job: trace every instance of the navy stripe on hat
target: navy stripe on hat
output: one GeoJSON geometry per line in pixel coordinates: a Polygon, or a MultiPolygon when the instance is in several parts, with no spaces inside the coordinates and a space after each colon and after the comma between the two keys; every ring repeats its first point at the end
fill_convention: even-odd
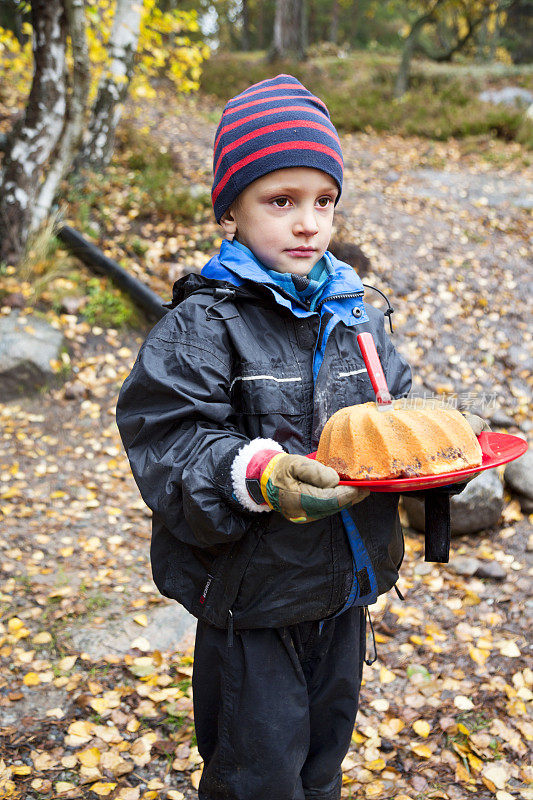
{"type": "Polygon", "coordinates": [[[282,74],[253,85],[227,103],[217,130],[214,146],[212,201],[217,222],[243,190],[256,179],[275,170],[290,167],[313,167],[330,175],[339,187],[338,201],[342,189],[343,161],[338,134],[330,119],[328,110],[323,101],[313,95],[293,76],[282,74]]]}

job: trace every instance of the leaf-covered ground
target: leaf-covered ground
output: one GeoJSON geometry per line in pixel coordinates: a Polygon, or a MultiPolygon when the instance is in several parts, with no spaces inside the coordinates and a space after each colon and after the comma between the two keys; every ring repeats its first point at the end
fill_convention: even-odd
{"type": "MultiPolygon", "coordinates": [[[[90,325],[81,314],[61,314],[43,306],[49,320],[64,332],[70,351],[62,366],[72,367],[67,384],[31,398],[9,402],[0,409],[0,518],[4,535],[0,543],[0,798],[195,798],[202,763],[195,744],[190,681],[193,651],[191,633],[181,638],[179,650],[154,650],[147,630],[170,605],[158,595],[151,581],[148,556],[150,521],[129,470],[115,424],[114,409],[118,391],[147,332],[90,325]],[[116,647],[105,635],[117,630],[116,647]]],[[[422,537],[409,529],[399,585],[406,602],[389,591],[372,609],[379,659],[365,670],[358,719],[344,769],[343,797],[417,799],[428,798],[533,798],[529,757],[533,736],[530,712],[533,685],[528,618],[531,612],[532,520],[521,513],[517,499],[507,493],[504,514],[495,529],[453,539],[449,565],[424,563],[422,537]],[[505,575],[500,581],[460,576],[453,567],[459,554],[502,565],[505,575]]],[[[394,342],[413,364],[415,390],[456,397],[459,407],[508,416],[507,428],[491,427],[528,437],[531,429],[531,333],[528,329],[527,286],[531,287],[529,189],[533,168],[519,146],[489,141],[436,143],[365,134],[344,137],[345,188],[337,219],[338,236],[361,246],[373,264],[365,281],[386,292],[394,306],[394,342]]],[[[220,232],[201,203],[186,222],[159,208],[146,212],[142,197],[123,180],[132,135],[109,171],[108,191],[90,202],[90,221],[98,243],[168,299],[172,281],[185,271],[199,268],[218,245],[220,232]]],[[[219,108],[207,100],[185,102],[170,116],[168,101],[129,110],[129,121],[174,158],[179,179],[198,197],[209,188],[211,149],[219,108]]],[[[11,291],[30,292],[13,274],[6,277],[11,291]]],[[[369,290],[369,301],[385,309],[379,295],[369,290]]],[[[31,327],[33,307],[21,311],[31,327]]],[[[72,222],[81,225],[73,202],[72,222]]]]}

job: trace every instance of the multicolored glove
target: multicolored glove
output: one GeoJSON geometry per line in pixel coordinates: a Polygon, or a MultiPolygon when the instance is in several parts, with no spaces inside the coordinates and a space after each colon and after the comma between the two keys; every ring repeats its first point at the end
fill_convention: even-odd
{"type": "MultiPolygon", "coordinates": [[[[334,469],[301,455],[290,455],[278,449],[263,449],[254,453],[246,464],[245,483],[249,499],[256,506],[256,510],[276,510],[291,522],[304,523],[327,517],[365,499],[370,494],[368,490],[347,486],[339,486],[339,476],[334,469]]],[[[242,501],[242,491],[237,493],[238,499],[242,501]]],[[[235,471],[232,467],[232,475],[235,483],[235,471]]],[[[251,508],[249,504],[244,502],[245,507],[251,508]]]]}

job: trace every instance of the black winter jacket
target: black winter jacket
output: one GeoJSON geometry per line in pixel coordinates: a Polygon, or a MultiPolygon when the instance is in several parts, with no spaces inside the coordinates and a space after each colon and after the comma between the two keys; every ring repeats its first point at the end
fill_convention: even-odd
{"type": "MultiPolygon", "coordinates": [[[[234,496],[229,469],[238,451],[253,438],[272,438],[290,453],[306,454],[316,449],[325,420],[342,407],[376,399],[355,337],[360,331],[372,332],[392,397],[406,396],[411,386],[411,370],[385,333],[383,312],[363,301],[363,285],[353,270],[327,253],[335,272],[324,292],[318,313],[310,311],[262,280],[241,250],[224,241],[220,255],[208,262],[201,275],[189,275],[174,284],[171,309],[150,331],[120,392],[117,408],[117,424],[141,495],[153,513],[151,556],[153,577],[161,593],[182,603],[193,615],[219,627],[278,627],[335,615],[344,605],[354,581],[352,552],[340,514],[303,525],[291,523],[277,512],[257,513],[244,510],[234,496]]],[[[349,510],[370,559],[377,581],[377,595],[387,591],[395,584],[405,548],[398,513],[398,494],[373,493],[349,510]]]]}

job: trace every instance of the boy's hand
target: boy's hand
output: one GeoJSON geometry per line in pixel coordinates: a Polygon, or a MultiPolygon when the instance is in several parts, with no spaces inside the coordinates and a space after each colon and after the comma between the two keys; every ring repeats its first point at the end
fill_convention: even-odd
{"type": "Polygon", "coordinates": [[[491,429],[489,425],[486,420],[479,416],[472,414],[468,412],[461,412],[470,426],[474,432],[476,436],[479,436],[482,431],[491,432],[491,429]]]}
{"type": "Polygon", "coordinates": [[[267,504],[291,521],[300,523],[313,521],[328,516],[365,499],[370,494],[367,490],[346,486],[339,486],[339,476],[335,470],[304,456],[279,453],[269,459],[262,469],[260,477],[261,492],[267,504]]]}

